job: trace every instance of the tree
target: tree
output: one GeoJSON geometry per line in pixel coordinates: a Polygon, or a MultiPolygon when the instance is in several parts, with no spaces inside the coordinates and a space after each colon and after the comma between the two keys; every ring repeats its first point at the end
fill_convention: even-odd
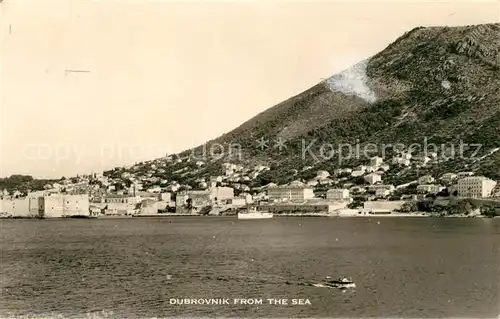
{"type": "Polygon", "coordinates": [[[440,192],[436,194],[436,196],[441,197],[449,197],[450,195],[448,188],[446,188],[440,191],[440,192]]]}
{"type": "Polygon", "coordinates": [[[363,204],[362,200],[356,199],[351,203],[346,206],[350,209],[355,209],[362,206],[363,204]]]}
{"type": "Polygon", "coordinates": [[[193,208],[192,201],[191,197],[190,199],[189,197],[186,201],[186,208],[190,210],[193,208]]]}

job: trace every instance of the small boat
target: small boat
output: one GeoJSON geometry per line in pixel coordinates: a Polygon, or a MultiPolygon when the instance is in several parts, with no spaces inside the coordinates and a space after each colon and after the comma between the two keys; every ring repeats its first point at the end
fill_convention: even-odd
{"type": "Polygon", "coordinates": [[[334,288],[344,289],[351,288],[356,288],[356,284],[354,282],[351,278],[341,277],[339,279],[335,280],[330,280],[326,281],[323,285],[327,287],[334,288]]]}
{"type": "Polygon", "coordinates": [[[323,282],[319,283],[310,283],[305,285],[307,285],[315,287],[324,288],[335,288],[344,290],[350,288],[356,288],[356,285],[351,278],[341,277],[339,279],[335,280],[330,280],[330,276],[326,277],[327,280],[323,282]]]}
{"type": "Polygon", "coordinates": [[[238,219],[246,220],[251,219],[268,219],[273,218],[273,213],[258,211],[255,209],[247,209],[247,211],[245,212],[238,212],[238,219]]]}

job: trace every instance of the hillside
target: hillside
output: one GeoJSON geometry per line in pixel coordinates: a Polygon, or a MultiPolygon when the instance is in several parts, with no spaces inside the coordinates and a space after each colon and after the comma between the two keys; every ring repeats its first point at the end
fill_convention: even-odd
{"type": "MultiPolygon", "coordinates": [[[[243,154],[242,161],[246,163],[273,163],[280,169],[274,173],[281,180],[286,180],[289,172],[310,165],[320,168],[332,169],[341,166],[335,156],[327,161],[309,156],[302,158],[303,150],[314,140],[314,145],[310,149],[318,154],[321,143],[329,143],[335,147],[342,143],[360,144],[373,143],[380,145],[403,143],[432,143],[449,148],[460,143],[483,144],[475,158],[448,159],[445,165],[437,165],[436,170],[442,168],[459,170],[471,167],[493,178],[500,178],[500,159],[498,152],[479,160],[480,155],[500,146],[500,26],[500,23],[473,26],[415,28],[399,38],[378,54],[257,115],[232,131],[206,144],[208,150],[213,143],[242,145],[243,154]],[[258,147],[260,137],[269,140],[270,147],[280,138],[286,141],[286,149],[271,148],[263,150],[258,147]]],[[[202,152],[198,148],[180,154],[185,156],[202,152]]],[[[465,157],[470,156],[477,147],[472,145],[465,157]]],[[[388,148],[386,155],[391,155],[394,148],[388,148]]],[[[226,160],[238,161],[234,156],[226,160]]],[[[352,159],[349,164],[358,162],[352,159]]]]}
{"type": "MultiPolygon", "coordinates": [[[[335,169],[367,164],[369,156],[380,155],[392,167],[383,177],[385,183],[401,184],[408,183],[425,174],[436,176],[448,172],[470,171],[498,180],[500,175],[500,23],[482,25],[455,27],[418,27],[404,34],[379,53],[281,103],[262,112],[228,133],[194,149],[169,157],[137,164],[129,168],[118,168],[105,173],[118,180],[123,176],[132,174],[145,182],[145,187],[153,185],[159,180],[169,185],[186,185],[195,187],[211,176],[223,174],[223,163],[241,164],[244,180],[234,176],[233,183],[243,183],[251,187],[258,187],[271,182],[281,184],[297,179],[310,180],[319,169],[331,172],[335,169]],[[391,161],[404,151],[411,152],[415,158],[434,153],[430,162],[421,164],[416,159],[406,166],[391,161]],[[224,158],[217,151],[215,157],[203,152],[214,145],[224,145],[224,158]],[[267,165],[271,170],[257,171],[256,165],[267,165]],[[238,145],[241,151],[228,152],[231,145],[238,145]],[[365,154],[356,150],[363,150],[368,144],[371,148],[365,154]],[[437,148],[428,147],[433,143],[437,148]],[[347,143],[351,148],[349,155],[347,143]]],[[[341,182],[363,183],[362,179],[349,177],[341,182]]]]}

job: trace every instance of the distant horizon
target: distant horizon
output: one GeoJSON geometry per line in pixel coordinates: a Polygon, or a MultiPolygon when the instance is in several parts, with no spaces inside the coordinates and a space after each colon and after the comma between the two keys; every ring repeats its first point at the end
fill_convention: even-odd
{"type": "Polygon", "coordinates": [[[82,3],[72,0],[62,5],[60,1],[44,0],[34,4],[28,0],[0,4],[0,33],[4,66],[1,71],[4,92],[1,96],[1,151],[0,176],[29,175],[37,179],[57,179],[90,174],[183,152],[229,132],[263,111],[378,53],[406,32],[417,27],[446,27],[498,23],[498,1],[421,3],[378,2],[292,3],[82,3]],[[157,39],[158,28],[162,28],[162,42],[157,39]],[[139,11],[143,14],[139,20],[134,14],[139,11]],[[114,25],[105,24],[111,18],[114,25]]]}

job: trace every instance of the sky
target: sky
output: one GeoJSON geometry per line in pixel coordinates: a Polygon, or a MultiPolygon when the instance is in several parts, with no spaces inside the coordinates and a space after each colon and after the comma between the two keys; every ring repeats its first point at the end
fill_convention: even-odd
{"type": "Polygon", "coordinates": [[[96,172],[174,153],[199,145],[233,129],[260,112],[307,89],[322,80],[380,51],[405,32],[417,26],[460,25],[500,22],[500,1],[345,1],[223,1],[219,2],[201,1],[174,2],[139,0],[3,0],[0,7],[0,177],[15,174],[27,174],[39,178],[56,178],[96,172]]]}

